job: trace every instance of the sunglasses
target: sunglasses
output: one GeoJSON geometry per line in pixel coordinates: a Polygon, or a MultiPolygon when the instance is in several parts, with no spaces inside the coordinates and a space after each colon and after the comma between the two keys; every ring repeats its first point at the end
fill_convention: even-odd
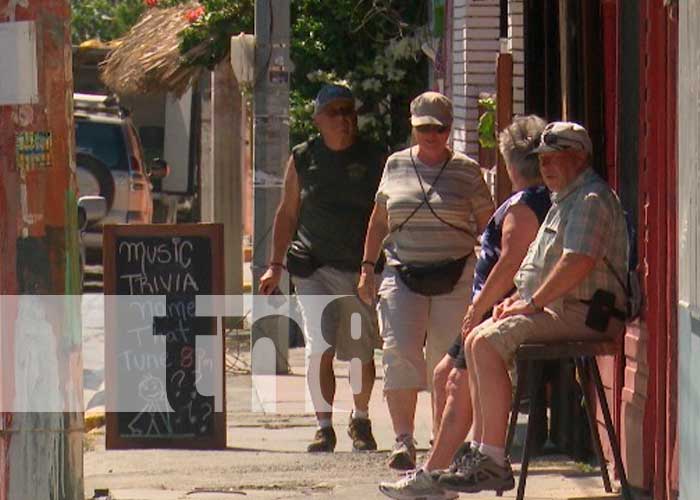
{"type": "Polygon", "coordinates": [[[574,149],[584,151],[587,149],[584,143],[576,139],[569,138],[550,133],[543,135],[543,141],[546,145],[554,148],[561,151],[566,150],[574,149]]]}
{"type": "Polygon", "coordinates": [[[347,107],[342,107],[327,109],[322,112],[327,116],[333,118],[340,116],[346,117],[353,116],[356,111],[353,106],[345,106],[347,107]]]}
{"type": "Polygon", "coordinates": [[[420,125],[415,127],[416,131],[423,134],[434,133],[442,134],[448,131],[449,127],[440,125],[427,124],[429,125],[420,125]]]}

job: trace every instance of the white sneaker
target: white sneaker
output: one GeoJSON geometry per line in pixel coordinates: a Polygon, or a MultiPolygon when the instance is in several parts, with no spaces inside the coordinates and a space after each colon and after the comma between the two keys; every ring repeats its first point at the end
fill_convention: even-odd
{"type": "Polygon", "coordinates": [[[415,469],[416,465],[416,443],[413,437],[409,435],[403,435],[399,437],[398,436],[388,460],[388,466],[393,469],[408,471],[415,469]]]}
{"type": "Polygon", "coordinates": [[[381,482],[378,489],[385,495],[391,498],[399,500],[450,500],[458,498],[458,494],[451,491],[447,491],[442,488],[422,469],[407,472],[402,478],[395,482],[381,482]]]}

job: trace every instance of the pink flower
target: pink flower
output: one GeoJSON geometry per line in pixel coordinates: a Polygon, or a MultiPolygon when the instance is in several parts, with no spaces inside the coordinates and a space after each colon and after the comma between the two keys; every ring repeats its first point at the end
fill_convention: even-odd
{"type": "Polygon", "coordinates": [[[184,17],[189,23],[193,23],[197,21],[205,12],[204,6],[199,6],[189,10],[184,13],[184,17]]]}

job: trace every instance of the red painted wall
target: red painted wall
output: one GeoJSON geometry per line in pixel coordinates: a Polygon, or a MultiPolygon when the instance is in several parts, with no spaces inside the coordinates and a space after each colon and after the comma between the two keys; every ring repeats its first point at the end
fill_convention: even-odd
{"type": "MultiPolygon", "coordinates": [[[[674,15],[677,9],[664,7],[663,0],[644,0],[641,4],[640,102],[639,107],[640,132],[639,155],[639,193],[638,248],[646,302],[641,322],[628,327],[625,337],[625,356],[617,359],[618,369],[609,372],[614,379],[613,392],[620,390],[619,427],[623,453],[631,483],[650,491],[656,500],[676,498],[678,486],[677,457],[677,410],[676,241],[676,155],[677,148],[676,111],[678,35],[674,15]]],[[[616,165],[618,156],[617,125],[634,117],[619,116],[618,97],[625,89],[619,88],[618,69],[620,45],[618,27],[620,0],[601,0],[604,44],[606,165],[609,180],[614,187],[619,188],[621,168],[632,168],[628,165],[616,165]]]]}
{"type": "Polygon", "coordinates": [[[665,400],[666,434],[665,438],[666,460],[664,472],[660,477],[665,480],[667,498],[677,499],[679,486],[678,479],[678,330],[677,293],[678,289],[677,226],[678,217],[677,205],[678,133],[677,129],[678,61],[679,40],[678,35],[678,5],[666,9],[666,49],[667,67],[666,102],[668,117],[666,129],[666,184],[667,190],[665,198],[666,228],[665,235],[667,243],[666,274],[665,280],[667,317],[666,334],[666,396],[665,400]]]}
{"type": "Polygon", "coordinates": [[[644,271],[644,287],[646,294],[645,322],[649,332],[648,359],[650,370],[649,389],[644,426],[644,451],[648,463],[653,497],[658,500],[674,498],[674,491],[677,487],[677,473],[673,471],[677,422],[676,387],[677,369],[676,252],[676,164],[677,136],[676,131],[677,59],[678,51],[677,22],[672,18],[676,7],[666,8],[662,0],[646,0],[643,7],[642,45],[645,64],[641,67],[643,87],[642,96],[640,150],[640,201],[641,227],[640,256],[644,271]]]}

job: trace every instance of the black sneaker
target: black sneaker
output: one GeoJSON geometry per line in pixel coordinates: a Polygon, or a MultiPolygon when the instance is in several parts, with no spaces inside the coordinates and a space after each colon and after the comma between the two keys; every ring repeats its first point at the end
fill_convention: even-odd
{"type": "Polygon", "coordinates": [[[450,463],[449,470],[452,472],[456,472],[460,468],[465,468],[469,466],[474,460],[476,456],[476,450],[472,448],[471,443],[469,442],[464,442],[458,449],[453,457],[451,464],[450,463]]]}
{"type": "Polygon", "coordinates": [[[309,452],[333,452],[337,441],[333,427],[317,428],[313,441],[308,445],[307,450],[309,452]]]}
{"type": "Polygon", "coordinates": [[[372,433],[371,422],[369,419],[361,418],[352,418],[351,415],[347,431],[348,435],[352,439],[353,447],[353,451],[372,451],[377,450],[377,445],[372,433]]]}
{"type": "Polygon", "coordinates": [[[475,450],[471,463],[465,467],[460,467],[456,470],[442,473],[437,479],[438,485],[447,490],[469,493],[476,493],[485,490],[495,490],[498,494],[515,488],[515,483],[510,463],[506,460],[504,466],[499,466],[489,457],[475,450]]]}
{"type": "Polygon", "coordinates": [[[432,479],[437,482],[441,475],[452,474],[456,473],[460,469],[465,470],[477,457],[478,450],[473,449],[470,442],[464,442],[455,453],[449,466],[445,469],[432,470],[430,473],[432,479]]]}

